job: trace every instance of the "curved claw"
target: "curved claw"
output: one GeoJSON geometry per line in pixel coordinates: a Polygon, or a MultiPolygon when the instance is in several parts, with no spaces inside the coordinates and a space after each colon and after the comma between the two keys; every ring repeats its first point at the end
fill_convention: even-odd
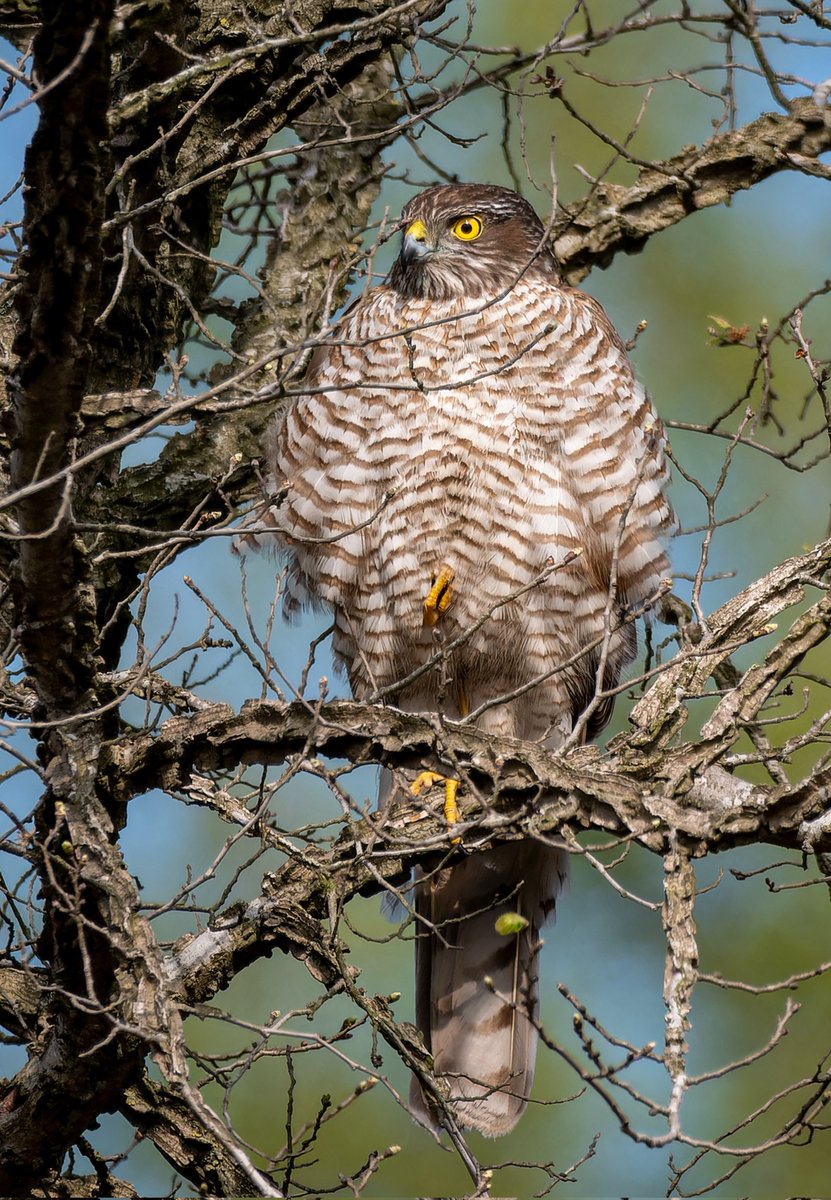
{"type": "MultiPolygon", "coordinates": [[[[420,795],[422,791],[431,787],[435,783],[442,782],[445,786],[444,814],[447,824],[451,827],[458,822],[459,814],[457,795],[460,781],[443,776],[439,773],[431,771],[424,771],[416,777],[410,787],[412,794],[416,796],[420,795]]],[[[455,837],[452,842],[456,844],[461,840],[455,837]]]]}
{"type": "Polygon", "coordinates": [[[451,584],[455,576],[453,568],[443,563],[423,606],[424,614],[424,622],[429,626],[435,626],[440,619],[452,604],[454,596],[451,584]]]}

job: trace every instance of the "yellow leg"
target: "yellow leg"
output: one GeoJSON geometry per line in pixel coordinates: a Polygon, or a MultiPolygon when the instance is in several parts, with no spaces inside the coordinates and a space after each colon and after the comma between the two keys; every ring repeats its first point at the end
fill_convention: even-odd
{"type": "Polygon", "coordinates": [[[435,625],[449,608],[453,601],[453,590],[450,586],[455,576],[455,570],[443,563],[423,606],[425,624],[431,627],[435,625]]]}
{"type": "Polygon", "coordinates": [[[459,818],[459,812],[457,800],[457,794],[459,786],[459,781],[451,779],[445,779],[445,786],[446,790],[444,811],[447,824],[451,826],[457,823],[459,818]]]}
{"type": "MultiPolygon", "coordinates": [[[[458,822],[459,814],[457,796],[460,781],[448,778],[438,773],[430,771],[423,771],[413,782],[410,787],[410,791],[417,796],[423,791],[430,788],[435,783],[441,782],[445,784],[445,794],[444,813],[448,826],[452,827],[458,822]]],[[[461,840],[455,837],[452,842],[456,844],[461,840]]]]}

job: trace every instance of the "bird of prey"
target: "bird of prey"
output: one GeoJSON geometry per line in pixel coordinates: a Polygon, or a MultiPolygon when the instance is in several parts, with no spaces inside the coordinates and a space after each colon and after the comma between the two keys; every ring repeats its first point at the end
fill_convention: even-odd
{"type": "MultiPolygon", "coordinates": [[[[327,606],[334,615],[334,657],[345,669],[357,700],[387,688],[388,701],[410,712],[440,712],[449,720],[471,719],[484,732],[539,742],[555,751],[567,741],[593,738],[608,720],[619,675],[636,651],[635,619],[657,596],[667,567],[666,545],[671,519],[662,426],[631,365],[625,346],[598,301],[563,283],[542,222],[530,204],[513,190],[488,184],[431,186],[405,206],[401,251],[385,283],[368,289],[332,329],[313,356],[301,394],[292,399],[273,430],[268,457],[278,489],[264,519],[289,562],[284,608],[289,618],[306,604],[327,606]]],[[[533,1080],[537,1038],[539,937],[566,876],[566,855],[549,840],[525,839],[420,875],[416,886],[417,1020],[456,1121],[492,1137],[511,1131],[527,1105],[533,1080]]],[[[411,1105],[422,1120],[437,1123],[435,1107],[414,1083],[411,1105]]]]}

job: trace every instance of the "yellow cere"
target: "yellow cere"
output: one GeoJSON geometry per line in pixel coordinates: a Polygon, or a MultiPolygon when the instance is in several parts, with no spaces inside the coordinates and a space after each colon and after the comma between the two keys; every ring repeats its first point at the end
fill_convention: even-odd
{"type": "Polygon", "coordinates": [[[427,228],[422,220],[417,219],[407,228],[405,236],[410,237],[419,242],[426,242],[428,235],[427,228]]]}
{"type": "Polygon", "coordinates": [[[477,239],[481,234],[483,230],[483,223],[481,219],[475,216],[466,216],[459,219],[453,226],[453,233],[462,240],[469,241],[477,239]]]}

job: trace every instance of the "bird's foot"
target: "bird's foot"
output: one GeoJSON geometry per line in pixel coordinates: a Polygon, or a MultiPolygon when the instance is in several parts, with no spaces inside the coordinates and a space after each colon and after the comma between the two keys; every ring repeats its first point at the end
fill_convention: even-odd
{"type": "Polygon", "coordinates": [[[435,626],[452,604],[454,596],[451,585],[455,575],[454,569],[446,564],[442,564],[423,606],[425,624],[429,626],[435,626]]]}
{"type": "MultiPolygon", "coordinates": [[[[445,786],[444,814],[447,823],[450,828],[458,822],[459,816],[457,797],[459,786],[459,781],[444,776],[439,773],[431,771],[424,771],[416,777],[410,787],[412,794],[416,796],[436,783],[442,782],[445,786]]],[[[458,845],[460,838],[454,838],[453,843],[458,845]]]]}

